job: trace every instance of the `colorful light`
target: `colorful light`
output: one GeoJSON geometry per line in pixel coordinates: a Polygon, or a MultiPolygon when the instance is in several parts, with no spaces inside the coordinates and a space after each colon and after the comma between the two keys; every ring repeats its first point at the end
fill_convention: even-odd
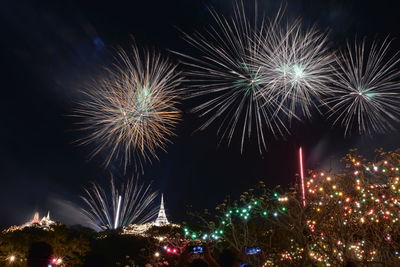
{"type": "Polygon", "coordinates": [[[11,263],[15,261],[16,259],[17,258],[13,255],[12,255],[8,257],[8,261],[11,263]]]}
{"type": "Polygon", "coordinates": [[[59,265],[63,262],[61,258],[52,258],[51,263],[54,265],[59,265]]]}

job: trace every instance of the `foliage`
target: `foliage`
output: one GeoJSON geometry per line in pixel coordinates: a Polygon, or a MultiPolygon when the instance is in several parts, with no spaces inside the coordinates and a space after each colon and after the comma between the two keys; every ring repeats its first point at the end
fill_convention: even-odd
{"type": "Polygon", "coordinates": [[[52,246],[54,253],[54,257],[62,259],[65,264],[73,266],[78,266],[83,264],[84,256],[90,251],[89,240],[82,234],[80,234],[76,231],[70,229],[64,225],[58,224],[51,226],[49,230],[45,230],[37,227],[27,227],[23,229],[5,233],[2,233],[0,239],[0,251],[1,259],[7,260],[10,255],[14,255],[16,258],[15,266],[25,266],[25,263],[28,252],[31,245],[36,242],[46,242],[52,246]]]}
{"type": "Polygon", "coordinates": [[[125,235],[118,231],[108,231],[106,232],[100,233],[96,239],[92,241],[92,250],[87,257],[87,262],[85,266],[93,266],[93,262],[100,262],[104,266],[114,266],[118,265],[125,266],[128,264],[139,264],[139,266],[144,266],[147,262],[147,258],[145,257],[146,247],[148,247],[148,240],[144,237],[132,235],[125,235]]]}
{"type": "Polygon", "coordinates": [[[394,266],[399,264],[399,245],[400,237],[399,233],[400,227],[399,221],[400,213],[399,207],[400,193],[398,189],[399,183],[400,149],[390,153],[378,149],[373,163],[358,154],[356,150],[352,150],[342,160],[345,166],[344,171],[339,174],[314,173],[308,183],[309,188],[307,214],[312,235],[313,251],[312,255],[314,259],[322,260],[337,265],[343,262],[353,261],[365,264],[369,262],[382,263],[394,266]]]}
{"type": "Polygon", "coordinates": [[[168,262],[169,265],[176,266],[178,263],[178,259],[177,255],[182,251],[188,243],[188,240],[183,236],[182,231],[180,226],[172,224],[172,225],[153,226],[145,232],[149,239],[148,245],[146,252],[148,252],[147,258],[149,259],[149,263],[154,266],[158,266],[163,264],[164,262],[168,262]],[[176,249],[177,253],[168,253],[165,248],[176,249]]]}
{"type": "Polygon", "coordinates": [[[352,149],[342,160],[344,167],[341,171],[329,173],[310,171],[307,181],[307,204],[304,208],[294,187],[284,191],[279,187],[269,191],[262,181],[256,190],[251,189],[241,195],[239,201],[232,201],[228,198],[221,204],[216,207],[217,215],[213,214],[207,210],[202,214],[193,214],[201,224],[190,229],[185,228],[185,236],[204,241],[215,241],[217,247],[223,248],[230,247],[239,251],[248,246],[259,246],[263,253],[247,257],[248,262],[254,265],[281,266],[340,266],[352,261],[362,265],[374,263],[395,266],[400,265],[400,234],[400,208],[399,183],[400,149],[393,152],[386,152],[380,149],[376,153],[373,161],[369,161],[352,149]]]}
{"type": "Polygon", "coordinates": [[[166,262],[173,267],[177,260],[177,256],[188,244],[205,242],[218,250],[230,248],[242,253],[245,247],[258,246],[263,251],[259,254],[246,256],[247,262],[255,266],[345,266],[349,261],[361,266],[379,265],[400,266],[400,149],[392,152],[386,152],[381,149],[377,151],[373,160],[369,160],[358,154],[357,150],[352,150],[342,159],[343,167],[340,171],[309,171],[307,177],[306,207],[302,202],[296,188],[284,189],[280,187],[269,189],[261,181],[255,189],[250,189],[242,194],[238,200],[227,198],[217,206],[215,212],[207,210],[200,214],[192,214],[197,223],[186,224],[182,231],[179,225],[153,226],[141,235],[127,235],[120,229],[97,233],[84,227],[69,227],[59,224],[51,225],[49,229],[31,227],[0,233],[0,259],[2,263],[10,260],[11,255],[16,256],[12,266],[24,266],[29,248],[32,243],[44,241],[53,247],[55,257],[62,258],[66,266],[94,266],[137,265],[142,266],[146,264],[161,265],[166,262]],[[176,249],[177,253],[168,253],[167,248],[176,249]]]}

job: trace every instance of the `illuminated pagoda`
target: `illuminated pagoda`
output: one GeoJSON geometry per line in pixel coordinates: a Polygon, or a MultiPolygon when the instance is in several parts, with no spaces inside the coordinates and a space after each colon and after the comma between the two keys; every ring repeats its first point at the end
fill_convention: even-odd
{"type": "Polygon", "coordinates": [[[159,227],[160,226],[164,226],[168,225],[174,227],[180,227],[180,225],[175,224],[171,224],[168,220],[166,214],[164,204],[163,194],[162,193],[161,198],[160,208],[158,214],[158,215],[155,221],[142,224],[132,224],[127,226],[123,228],[123,234],[129,234],[145,236],[147,231],[152,227],[155,226],[159,227]]]}
{"type": "Polygon", "coordinates": [[[157,219],[156,219],[154,223],[157,226],[161,226],[170,224],[167,218],[164,206],[163,193],[161,196],[161,201],[160,208],[157,219]]]}
{"type": "Polygon", "coordinates": [[[48,212],[46,216],[44,216],[41,220],[40,217],[39,212],[35,212],[35,213],[32,220],[22,225],[18,226],[12,226],[5,230],[3,231],[6,232],[12,232],[17,230],[21,230],[28,227],[33,227],[40,228],[46,230],[50,230],[51,226],[56,224],[56,222],[51,220],[50,217],[50,212],[48,212]]]}

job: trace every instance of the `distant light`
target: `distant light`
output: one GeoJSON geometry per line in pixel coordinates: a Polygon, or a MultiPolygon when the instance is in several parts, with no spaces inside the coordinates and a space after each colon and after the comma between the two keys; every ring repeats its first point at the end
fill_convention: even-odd
{"type": "Polygon", "coordinates": [[[9,256],[8,260],[11,262],[14,262],[16,258],[14,255],[10,255],[12,256],[9,256]]]}
{"type": "Polygon", "coordinates": [[[159,251],[158,253],[157,251],[154,255],[155,257],[159,257],[160,255],[159,251]]]}
{"type": "Polygon", "coordinates": [[[51,263],[56,265],[60,265],[62,263],[62,259],[60,258],[52,258],[51,263]]]}

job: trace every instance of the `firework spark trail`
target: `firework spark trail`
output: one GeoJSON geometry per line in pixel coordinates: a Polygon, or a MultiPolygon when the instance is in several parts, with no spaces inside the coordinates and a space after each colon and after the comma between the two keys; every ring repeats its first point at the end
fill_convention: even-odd
{"type": "Polygon", "coordinates": [[[332,80],[332,64],[334,61],[334,57],[328,46],[328,34],[320,32],[314,27],[303,30],[300,20],[284,24],[282,21],[283,11],[279,11],[274,19],[270,20],[259,36],[257,43],[261,44],[260,49],[255,58],[255,64],[254,69],[258,70],[260,80],[264,83],[259,91],[258,96],[264,98],[266,104],[275,101],[279,103],[279,109],[286,108],[289,119],[297,118],[298,119],[304,116],[311,118],[311,108],[316,108],[323,103],[323,98],[331,93],[330,84],[332,80]]]}
{"type": "Polygon", "coordinates": [[[92,153],[92,157],[107,149],[108,155],[104,164],[108,166],[113,159],[122,157],[125,169],[132,160],[141,170],[144,162],[157,158],[156,149],[165,147],[169,136],[174,135],[173,130],[181,117],[181,113],[176,107],[181,90],[178,88],[181,82],[180,73],[176,71],[176,67],[158,53],[145,50],[141,51],[133,44],[132,49],[132,56],[121,50],[118,54],[118,61],[113,68],[108,68],[100,79],[95,80],[84,92],[88,100],[80,102],[80,106],[76,111],[76,115],[83,118],[83,125],[82,130],[87,131],[88,135],[80,140],[80,144],[88,144],[93,143],[96,147],[92,153]]]}
{"type": "Polygon", "coordinates": [[[85,189],[85,196],[81,197],[86,205],[82,212],[89,220],[92,227],[96,230],[101,230],[114,229],[134,223],[141,224],[148,222],[157,215],[158,209],[152,205],[158,193],[152,191],[151,186],[139,183],[138,179],[131,178],[117,187],[114,180],[111,177],[110,186],[104,187],[93,182],[90,188],[85,189]]]}
{"type": "Polygon", "coordinates": [[[302,199],[303,207],[307,206],[306,205],[306,197],[305,184],[304,173],[303,156],[302,147],[300,147],[299,150],[299,158],[300,176],[301,181],[302,199]]]}
{"type": "Polygon", "coordinates": [[[327,102],[331,107],[329,118],[334,118],[334,125],[339,123],[345,127],[345,135],[351,134],[352,128],[356,126],[360,134],[366,134],[371,135],[375,133],[384,133],[394,129],[394,123],[399,122],[400,108],[400,78],[399,63],[400,59],[397,53],[392,56],[388,56],[391,41],[387,37],[380,46],[375,42],[368,48],[365,40],[362,42],[356,42],[354,46],[348,43],[345,51],[341,51],[336,59],[338,68],[335,74],[334,84],[335,88],[333,97],[328,98],[327,102]]]}
{"type": "Polygon", "coordinates": [[[201,117],[207,117],[199,130],[203,130],[213,123],[220,123],[218,131],[221,142],[226,138],[229,144],[236,133],[240,131],[241,149],[243,153],[245,139],[251,137],[255,132],[260,153],[266,148],[265,134],[269,132],[276,136],[286,135],[287,131],[284,123],[279,116],[272,116],[276,112],[277,104],[271,100],[266,106],[263,98],[256,97],[261,87],[261,78],[257,70],[253,69],[255,57],[259,50],[260,45],[256,42],[258,34],[264,23],[250,22],[245,13],[242,1],[236,1],[233,18],[226,18],[215,11],[210,10],[216,25],[204,35],[200,33],[190,34],[185,34],[184,39],[204,55],[200,58],[194,58],[190,56],[180,54],[187,59],[186,65],[192,68],[188,75],[192,84],[189,97],[207,97],[209,98],[192,110],[201,117]]]}

